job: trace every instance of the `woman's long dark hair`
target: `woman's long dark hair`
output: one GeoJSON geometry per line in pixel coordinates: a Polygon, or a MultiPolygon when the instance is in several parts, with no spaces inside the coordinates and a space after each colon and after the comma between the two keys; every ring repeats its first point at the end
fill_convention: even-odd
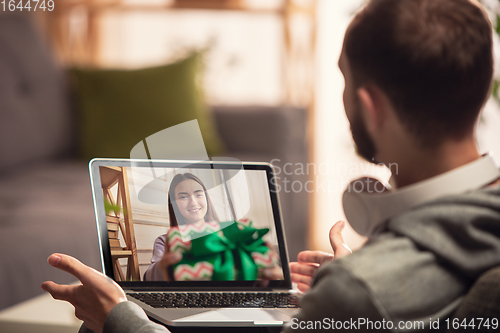
{"type": "Polygon", "coordinates": [[[175,226],[187,224],[187,222],[183,215],[181,214],[175,201],[175,189],[180,182],[190,179],[195,181],[201,185],[205,194],[207,202],[207,212],[204,218],[205,221],[215,221],[219,222],[219,219],[212,203],[208,194],[205,186],[201,180],[196,176],[190,173],[186,173],[182,174],[177,174],[173,179],[170,185],[168,196],[168,206],[170,222],[170,226],[175,226]]]}

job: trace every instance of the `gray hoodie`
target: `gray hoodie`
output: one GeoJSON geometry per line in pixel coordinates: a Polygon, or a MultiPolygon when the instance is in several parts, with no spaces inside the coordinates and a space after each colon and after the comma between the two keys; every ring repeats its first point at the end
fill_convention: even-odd
{"type": "Polygon", "coordinates": [[[463,194],[442,198],[407,211],[386,223],[385,230],[374,237],[360,250],[342,259],[335,260],[321,268],[314,280],[311,290],[302,298],[300,311],[286,330],[290,333],[300,328],[353,331],[428,331],[437,332],[446,330],[451,324],[448,318],[452,315],[474,281],[487,270],[500,265],[500,185],[463,194]]]}

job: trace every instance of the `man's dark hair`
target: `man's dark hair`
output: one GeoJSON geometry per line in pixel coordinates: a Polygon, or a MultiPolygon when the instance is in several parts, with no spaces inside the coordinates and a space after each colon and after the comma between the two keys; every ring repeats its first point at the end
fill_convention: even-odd
{"type": "Polygon", "coordinates": [[[355,85],[359,87],[368,84],[375,84],[387,94],[396,110],[398,116],[407,129],[413,133],[425,147],[449,138],[460,138],[472,129],[480,111],[489,93],[493,73],[492,28],[486,15],[482,9],[467,0],[371,0],[355,17],[346,33],[344,45],[344,50],[349,62],[355,85]]]}

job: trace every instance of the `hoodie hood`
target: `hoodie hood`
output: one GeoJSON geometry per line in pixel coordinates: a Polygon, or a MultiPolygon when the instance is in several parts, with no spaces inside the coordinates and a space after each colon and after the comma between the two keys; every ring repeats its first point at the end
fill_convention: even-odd
{"type": "Polygon", "coordinates": [[[445,267],[454,271],[464,278],[473,280],[491,267],[500,266],[500,184],[459,195],[444,197],[415,208],[389,221],[386,230],[409,238],[423,251],[428,250],[434,253],[441,264],[445,267]]]}

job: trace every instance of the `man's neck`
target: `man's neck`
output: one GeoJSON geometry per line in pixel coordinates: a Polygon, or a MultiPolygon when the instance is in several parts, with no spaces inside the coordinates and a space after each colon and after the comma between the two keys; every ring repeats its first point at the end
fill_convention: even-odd
{"type": "Polygon", "coordinates": [[[470,138],[466,140],[456,141],[449,141],[431,149],[418,149],[406,150],[393,159],[393,164],[389,167],[393,173],[393,177],[397,187],[399,188],[413,184],[449,171],[478,159],[481,156],[478,151],[474,138],[470,138]]]}

